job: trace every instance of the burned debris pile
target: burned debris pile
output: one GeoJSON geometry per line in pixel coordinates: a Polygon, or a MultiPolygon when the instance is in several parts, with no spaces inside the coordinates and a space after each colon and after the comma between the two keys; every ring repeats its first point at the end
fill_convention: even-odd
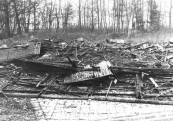
{"type": "Polygon", "coordinates": [[[70,99],[88,99],[110,101],[116,101],[138,103],[168,104],[173,104],[173,66],[173,46],[171,42],[160,44],[152,44],[148,42],[138,44],[126,43],[123,41],[118,42],[118,40],[114,41],[106,41],[103,43],[92,43],[80,38],[71,42],[66,42],[62,40],[52,41],[49,39],[43,40],[35,45],[40,45],[39,49],[37,48],[36,54],[31,56],[12,60],[14,61],[2,65],[0,75],[1,77],[5,77],[9,80],[7,85],[2,88],[1,96],[10,97],[56,98],[63,99],[65,98],[70,99]]]}

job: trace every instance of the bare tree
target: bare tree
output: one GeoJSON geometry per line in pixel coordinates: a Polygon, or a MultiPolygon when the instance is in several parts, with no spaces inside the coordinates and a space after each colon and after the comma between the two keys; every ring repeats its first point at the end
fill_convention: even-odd
{"type": "Polygon", "coordinates": [[[92,0],[92,6],[91,4],[92,8],[91,13],[92,15],[91,20],[92,18],[91,28],[91,32],[95,31],[94,30],[94,0],[92,0]]]}
{"type": "Polygon", "coordinates": [[[79,17],[78,24],[81,31],[81,0],[79,0],[79,2],[78,12],[79,16],[78,14],[79,17]]]}
{"type": "Polygon", "coordinates": [[[64,8],[62,14],[63,24],[63,28],[65,32],[67,30],[67,26],[70,19],[73,18],[74,10],[73,12],[73,7],[71,3],[67,3],[67,4],[64,8]]]}
{"type": "Polygon", "coordinates": [[[171,18],[172,20],[172,0],[170,0],[170,4],[169,17],[169,28],[171,31],[172,25],[171,26],[172,23],[171,18]]]}
{"type": "Polygon", "coordinates": [[[150,14],[150,22],[151,30],[155,30],[154,31],[159,29],[160,27],[160,11],[158,9],[158,5],[155,0],[149,0],[150,14]]]}
{"type": "Polygon", "coordinates": [[[19,13],[17,7],[17,1],[13,1],[14,5],[15,14],[16,18],[16,22],[18,27],[17,30],[17,34],[21,35],[22,34],[21,25],[19,17],[19,13]]]}
{"type": "MultiPolygon", "coordinates": [[[[55,28],[59,30],[62,28],[66,31],[68,27],[79,27],[80,31],[86,28],[90,32],[94,32],[96,26],[99,32],[103,32],[110,30],[117,33],[124,32],[128,33],[130,36],[132,28],[137,29],[141,29],[144,25],[144,20],[147,15],[148,19],[146,21],[151,25],[147,24],[151,29],[152,27],[155,29],[159,27],[161,22],[160,15],[160,10],[158,10],[158,1],[154,0],[107,0],[109,1],[103,0],[79,0],[76,8],[71,5],[70,0],[66,0],[63,3],[62,0],[58,0],[58,2],[55,0],[0,0],[1,1],[9,1],[14,4],[5,4],[1,7],[5,14],[1,16],[1,28],[5,29],[8,37],[10,34],[16,32],[20,35],[23,31],[28,32],[31,27],[35,30],[39,27],[43,29],[47,29],[51,30],[55,28]],[[74,13],[78,14],[77,20],[73,20],[74,13]],[[148,3],[144,8],[144,2],[148,3]],[[146,6],[148,10],[147,13],[146,6]],[[61,25],[62,22],[62,26],[61,25]]],[[[169,10],[169,25],[170,30],[171,28],[172,20],[172,0],[170,0],[170,7],[166,9],[169,10]]],[[[165,17],[165,21],[168,18],[165,17]]]]}
{"type": "MultiPolygon", "coordinates": [[[[30,7],[27,13],[27,25],[25,31],[26,32],[28,33],[29,31],[30,23],[30,19],[31,11],[32,7],[30,7]]],[[[29,0],[29,6],[31,6],[31,0],[29,0]]]]}
{"type": "Polygon", "coordinates": [[[87,15],[86,13],[87,21],[87,26],[89,29],[89,15],[90,9],[88,0],[87,1],[87,15]]]}
{"type": "Polygon", "coordinates": [[[52,0],[49,5],[48,3],[47,9],[48,19],[49,26],[49,30],[50,32],[52,28],[52,24],[54,20],[55,16],[54,17],[55,5],[54,7],[52,0]]]}
{"type": "Polygon", "coordinates": [[[105,2],[106,1],[102,0],[102,12],[101,17],[102,15],[101,19],[102,17],[101,22],[102,25],[100,26],[106,30],[107,30],[107,24],[108,26],[107,21],[107,16],[108,12],[106,10],[105,2]]]}
{"type": "Polygon", "coordinates": [[[97,28],[99,32],[100,26],[100,13],[99,4],[99,0],[97,0],[97,13],[96,11],[97,15],[97,24],[98,28],[97,28]]]}
{"type": "Polygon", "coordinates": [[[59,0],[59,8],[56,8],[56,15],[57,25],[56,30],[57,32],[60,27],[60,22],[61,10],[61,0],[59,0]]]}
{"type": "Polygon", "coordinates": [[[117,10],[116,14],[117,18],[117,23],[116,32],[118,32],[119,34],[120,30],[120,0],[117,0],[117,10]]]}
{"type": "Polygon", "coordinates": [[[36,10],[37,12],[36,8],[37,10],[36,6],[37,8],[36,4],[36,0],[34,2],[33,10],[34,20],[34,30],[36,30],[36,10]]]}
{"type": "Polygon", "coordinates": [[[9,5],[10,3],[6,1],[8,0],[6,0],[4,4],[4,8],[5,18],[5,25],[6,33],[6,37],[11,37],[12,35],[10,31],[10,27],[9,14],[9,5]]]}

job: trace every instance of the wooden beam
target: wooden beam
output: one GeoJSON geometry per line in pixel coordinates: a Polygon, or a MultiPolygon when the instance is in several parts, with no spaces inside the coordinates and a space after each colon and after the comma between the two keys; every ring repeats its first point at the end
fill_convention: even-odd
{"type": "MultiPolygon", "coordinates": [[[[117,102],[132,103],[137,103],[150,104],[165,105],[173,105],[173,101],[166,101],[150,100],[137,99],[131,98],[125,98],[121,97],[123,98],[112,97],[106,98],[105,96],[103,97],[99,96],[101,97],[94,97],[94,96],[89,98],[85,96],[83,97],[78,97],[63,95],[48,95],[44,94],[39,97],[40,98],[44,98],[55,99],[59,99],[74,100],[87,100],[89,99],[99,101],[104,101],[117,102]]],[[[6,96],[11,97],[27,98],[38,98],[38,95],[36,94],[30,94],[24,93],[26,94],[18,93],[4,93],[6,96]]],[[[1,93],[0,96],[0,97],[4,97],[1,93]]]]}
{"type": "Polygon", "coordinates": [[[38,87],[39,87],[39,85],[44,83],[51,77],[52,73],[49,73],[44,79],[39,81],[39,83],[35,86],[38,87]]]}
{"type": "Polygon", "coordinates": [[[107,91],[106,98],[108,96],[111,86],[113,82],[113,79],[110,83],[109,87],[107,91]]]}
{"type": "Polygon", "coordinates": [[[158,85],[152,77],[149,77],[149,79],[155,87],[155,88],[160,87],[158,85]]]}
{"type": "Polygon", "coordinates": [[[135,82],[136,88],[136,97],[137,99],[141,99],[142,97],[142,92],[141,94],[142,90],[141,92],[142,83],[142,79],[141,74],[136,74],[136,78],[135,82]]]}

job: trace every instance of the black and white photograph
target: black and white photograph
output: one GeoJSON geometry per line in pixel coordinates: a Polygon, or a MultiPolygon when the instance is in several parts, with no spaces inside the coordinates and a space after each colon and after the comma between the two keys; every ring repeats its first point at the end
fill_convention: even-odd
{"type": "Polygon", "coordinates": [[[173,121],[173,0],[0,0],[0,121],[173,121]]]}

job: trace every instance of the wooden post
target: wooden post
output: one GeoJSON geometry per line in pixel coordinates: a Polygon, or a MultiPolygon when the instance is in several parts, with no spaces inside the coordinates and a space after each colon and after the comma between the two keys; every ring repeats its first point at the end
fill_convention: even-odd
{"type": "Polygon", "coordinates": [[[45,78],[40,81],[39,82],[36,86],[36,87],[40,87],[38,86],[42,83],[45,83],[52,75],[52,73],[49,73],[45,78]]]}
{"type": "Polygon", "coordinates": [[[142,85],[142,81],[141,74],[136,74],[136,78],[135,82],[136,88],[136,97],[137,99],[141,99],[142,98],[141,91],[142,93],[141,89],[142,85]]]}
{"type": "Polygon", "coordinates": [[[106,98],[108,96],[110,89],[113,81],[113,79],[110,83],[109,87],[107,91],[106,98]]]}

